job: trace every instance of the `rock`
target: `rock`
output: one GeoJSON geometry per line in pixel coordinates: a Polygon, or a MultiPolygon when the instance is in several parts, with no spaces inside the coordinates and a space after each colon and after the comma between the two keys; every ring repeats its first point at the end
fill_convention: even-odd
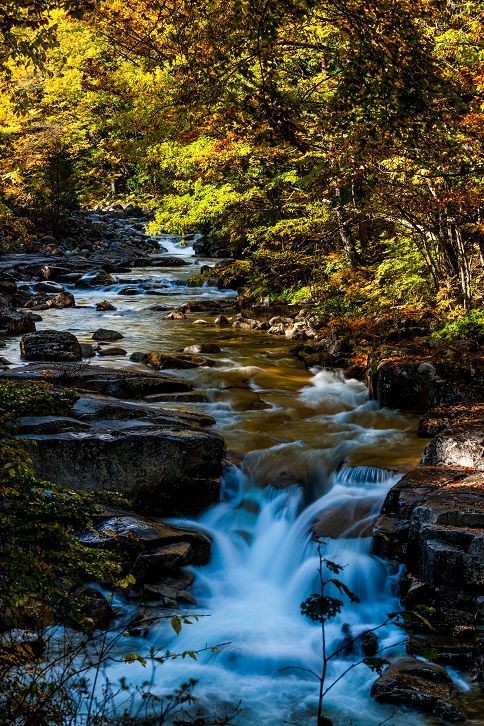
{"type": "Polygon", "coordinates": [[[193,300],[182,304],[179,309],[185,313],[200,312],[210,312],[212,313],[219,312],[223,309],[221,304],[214,300],[193,300]]]}
{"type": "Polygon", "coordinates": [[[75,307],[76,304],[74,296],[68,292],[62,292],[47,298],[44,302],[40,304],[40,309],[47,309],[51,308],[62,309],[68,307],[75,307]]]}
{"type": "Polygon", "coordinates": [[[169,306],[164,304],[158,304],[149,308],[150,310],[160,312],[166,312],[171,310],[173,309],[169,306]]]}
{"type": "Polygon", "coordinates": [[[210,322],[202,319],[198,319],[194,321],[193,320],[193,325],[202,325],[206,326],[210,325],[210,322]]]}
{"type": "Polygon", "coordinates": [[[93,333],[92,338],[93,340],[102,341],[115,341],[124,338],[123,334],[117,331],[106,329],[100,328],[93,333]]]}
{"type": "Polygon", "coordinates": [[[193,387],[189,382],[176,378],[172,378],[157,372],[144,372],[135,370],[110,368],[92,365],[79,366],[66,363],[60,367],[37,364],[2,371],[0,377],[18,380],[40,380],[54,383],[59,385],[74,386],[82,390],[122,398],[131,398],[138,399],[154,393],[172,393],[190,391],[193,387]]]}
{"type": "Polygon", "coordinates": [[[76,286],[84,288],[102,286],[109,286],[117,283],[114,277],[104,270],[97,270],[99,271],[87,272],[77,281],[76,286]]]}
{"type": "Polygon", "coordinates": [[[183,349],[183,353],[192,354],[210,353],[214,354],[221,353],[222,349],[218,345],[209,343],[203,344],[196,344],[188,346],[183,349]]]}
{"type": "Polygon", "coordinates": [[[97,348],[90,344],[81,343],[82,358],[90,358],[95,356],[97,348]]]}
{"type": "Polygon", "coordinates": [[[143,291],[140,288],[136,287],[128,286],[120,289],[117,294],[120,295],[133,296],[137,295],[141,295],[143,291]]]}
{"type": "Polygon", "coordinates": [[[423,437],[432,437],[444,430],[455,425],[460,429],[465,427],[469,430],[473,430],[477,428],[484,428],[484,403],[469,403],[463,404],[457,404],[433,408],[420,418],[419,425],[419,435],[423,437]]]}
{"type": "Polygon", "coordinates": [[[41,322],[43,318],[38,314],[29,311],[25,314],[34,322],[41,322]]]}
{"type": "Polygon", "coordinates": [[[35,283],[34,288],[37,292],[51,293],[55,294],[64,292],[64,289],[62,285],[58,283],[46,281],[35,283]]]}
{"type": "Polygon", "coordinates": [[[45,280],[50,280],[59,281],[59,278],[74,274],[70,267],[64,267],[56,265],[43,265],[40,270],[40,276],[45,280]]]}
{"type": "Polygon", "coordinates": [[[422,457],[422,465],[447,465],[453,467],[470,467],[484,472],[484,425],[480,425],[474,428],[473,424],[459,427],[455,426],[441,432],[433,438],[424,451],[422,457]]]}
{"type": "Polygon", "coordinates": [[[0,356],[0,365],[5,366],[9,366],[13,364],[9,361],[9,360],[2,356],[0,356]]]}
{"type": "Polygon", "coordinates": [[[147,365],[159,370],[168,369],[186,369],[204,366],[213,366],[215,362],[210,359],[202,356],[191,355],[183,353],[172,353],[150,352],[143,361],[147,365]]]}
{"type": "Polygon", "coordinates": [[[82,359],[82,349],[78,340],[73,334],[64,331],[46,330],[26,334],[22,337],[20,343],[20,349],[21,357],[27,360],[36,361],[78,361],[82,359]]]}
{"type": "Polygon", "coordinates": [[[164,402],[183,403],[206,403],[208,400],[204,393],[193,391],[180,393],[160,393],[146,396],[145,401],[152,403],[166,401],[164,402]]]}
{"type": "Polygon", "coordinates": [[[67,307],[71,307],[75,306],[75,301],[73,296],[71,293],[63,292],[53,295],[41,292],[38,292],[23,303],[23,307],[36,310],[47,310],[51,308],[61,309],[67,307]]]}
{"type": "Polygon", "coordinates": [[[178,514],[187,515],[197,513],[218,500],[221,463],[224,447],[223,439],[218,435],[189,425],[186,420],[172,415],[172,424],[159,421],[96,421],[90,431],[50,434],[30,434],[21,436],[38,476],[66,488],[78,490],[93,490],[114,489],[131,500],[136,510],[167,516],[178,514]]]}
{"type": "Polygon", "coordinates": [[[211,540],[204,534],[196,530],[190,530],[170,525],[161,521],[149,520],[133,513],[123,513],[117,516],[110,517],[97,523],[94,530],[82,533],[79,537],[80,541],[89,546],[115,549],[119,547],[125,551],[138,552],[157,547],[182,543],[188,543],[192,548],[190,564],[199,565],[206,565],[210,558],[211,540]]]}
{"type": "Polygon", "coordinates": [[[371,690],[371,695],[379,702],[413,707],[422,712],[452,722],[460,722],[466,719],[456,696],[456,690],[451,678],[443,667],[425,662],[412,657],[403,657],[395,660],[374,683],[371,690]]]}
{"type": "Polygon", "coordinates": [[[155,577],[166,571],[170,571],[187,565],[192,562],[192,547],[186,542],[179,542],[181,543],[166,545],[143,553],[138,556],[132,568],[132,574],[137,578],[145,579],[151,577],[155,577]]]}
{"type": "Polygon", "coordinates": [[[106,300],[102,300],[96,304],[96,310],[101,311],[112,311],[117,309],[113,304],[106,300]]]}
{"type": "Polygon", "coordinates": [[[419,412],[423,412],[435,407],[454,403],[463,400],[468,395],[467,390],[473,378],[473,367],[435,360],[425,360],[406,357],[382,359],[377,365],[371,364],[368,373],[368,385],[371,397],[377,400],[381,405],[419,412]]]}
{"type": "Polygon", "coordinates": [[[147,266],[158,267],[178,267],[185,266],[190,263],[181,257],[163,255],[161,256],[155,256],[149,257],[141,261],[141,265],[142,267],[144,262],[147,266]]]}
{"type": "Polygon", "coordinates": [[[18,435],[31,434],[36,434],[40,435],[76,431],[76,432],[89,430],[89,425],[72,417],[54,416],[29,416],[19,418],[16,423],[16,432],[18,435]]]}
{"type": "Polygon", "coordinates": [[[165,320],[185,320],[188,318],[187,317],[183,311],[179,310],[175,310],[163,316],[164,321],[165,320]]]}
{"type": "Polygon", "coordinates": [[[0,308],[0,335],[7,336],[11,336],[19,334],[28,333],[32,332],[36,330],[35,324],[28,314],[9,308],[0,308]]]}
{"type": "Polygon", "coordinates": [[[99,356],[118,356],[127,355],[127,351],[120,347],[113,346],[106,348],[101,348],[97,351],[99,356]]]}
{"type": "MultiPolygon", "coordinates": [[[[211,426],[215,423],[215,419],[207,414],[176,410],[146,407],[137,404],[101,399],[87,396],[79,398],[72,410],[72,415],[86,421],[103,421],[114,420],[118,421],[141,420],[148,420],[155,424],[167,425],[178,430],[183,430],[187,425],[201,427],[211,426]]],[[[184,395],[180,394],[165,394],[168,395],[184,395]]]]}
{"type": "Polygon", "coordinates": [[[223,315],[220,315],[215,318],[214,323],[216,325],[221,327],[230,325],[230,321],[227,317],[223,315]]]}
{"type": "Polygon", "coordinates": [[[136,351],[130,355],[130,360],[134,362],[146,363],[149,354],[144,352],[136,351]]]}

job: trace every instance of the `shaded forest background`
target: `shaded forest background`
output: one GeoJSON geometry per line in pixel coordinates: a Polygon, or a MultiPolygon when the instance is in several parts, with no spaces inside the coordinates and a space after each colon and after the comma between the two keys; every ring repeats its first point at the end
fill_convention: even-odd
{"type": "Polygon", "coordinates": [[[402,0],[164,0],[107,0],[97,3],[81,0],[28,0],[20,5],[10,0],[0,8],[0,154],[2,249],[27,249],[34,244],[36,224],[54,227],[70,209],[133,203],[153,211],[150,232],[167,231],[181,236],[200,229],[213,249],[227,249],[235,261],[224,269],[225,284],[244,284],[247,295],[257,301],[311,302],[325,315],[359,325],[400,317],[431,317],[434,331],[445,339],[465,335],[479,339],[484,331],[482,304],[484,251],[483,186],[484,59],[483,30],[484,7],[480,1],[402,0]]]}

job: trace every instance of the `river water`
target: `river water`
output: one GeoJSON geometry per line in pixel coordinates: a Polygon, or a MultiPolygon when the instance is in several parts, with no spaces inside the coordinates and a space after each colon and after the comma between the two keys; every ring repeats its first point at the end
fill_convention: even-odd
{"type": "MultiPolygon", "coordinates": [[[[164,313],[149,309],[157,303],[174,308],[191,299],[233,299],[235,292],[188,287],[185,280],[207,261],[192,258],[193,250],[164,240],[164,247],[192,262],[186,267],[167,269],[137,269],[119,276],[118,284],[104,289],[74,290],[78,308],[45,311],[37,329],[53,328],[72,331],[84,343],[99,326],[119,330],[126,337],[119,343],[131,353],[138,350],[175,351],[193,343],[216,342],[222,349],[215,367],[172,373],[189,379],[209,397],[207,403],[176,406],[213,414],[217,430],[225,437],[230,464],[224,472],[221,503],[204,513],[195,523],[213,539],[211,562],[206,567],[194,569],[195,579],[191,592],[198,602],[192,611],[202,616],[176,635],[165,621],[152,627],[147,638],[126,637],[121,647],[127,652],[145,653],[151,648],[180,652],[228,644],[200,655],[196,662],[189,658],[167,661],[155,673],[154,691],[163,696],[190,678],[196,679],[197,707],[206,715],[222,715],[241,704],[232,723],[247,726],[259,724],[315,724],[318,683],[308,671],[321,671],[321,630],[300,614],[300,603],[317,589],[317,548],[312,535],[313,528],[324,535],[326,556],[345,567],[340,577],[360,598],[360,604],[348,604],[327,627],[329,652],[342,645],[343,625],[349,625],[353,635],[378,625],[398,606],[397,587],[398,575],[386,562],[372,555],[369,527],[389,488],[418,461],[424,444],[416,435],[416,420],[369,402],[364,384],[328,370],[307,371],[290,353],[291,342],[259,332],[214,327],[212,314],[194,313],[185,321],[163,320],[164,313]],[[95,302],[108,298],[118,309],[109,313],[95,311],[95,302]],[[119,295],[127,284],[140,290],[138,295],[119,295]],[[193,324],[202,317],[209,325],[193,324]]],[[[375,704],[368,694],[376,675],[361,664],[340,680],[327,696],[327,714],[337,724],[421,723],[423,718],[375,704]]],[[[110,663],[105,674],[112,682],[122,678],[140,686],[148,674],[141,664],[110,663]]],[[[377,632],[386,656],[403,652],[402,633],[392,625],[377,632]]],[[[351,654],[333,659],[327,677],[328,685],[362,655],[351,654]]],[[[95,359],[96,365],[142,367],[121,356],[95,359]]],[[[3,352],[11,361],[18,362],[18,342],[13,341],[3,352]]]]}

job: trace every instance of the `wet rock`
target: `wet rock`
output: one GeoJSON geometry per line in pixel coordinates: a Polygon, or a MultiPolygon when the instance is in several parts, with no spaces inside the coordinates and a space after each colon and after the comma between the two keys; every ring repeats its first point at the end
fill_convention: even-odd
{"type": "Polygon", "coordinates": [[[127,355],[127,351],[120,347],[114,346],[106,348],[101,348],[97,351],[99,356],[122,356],[127,355]]]}
{"type": "Polygon", "coordinates": [[[39,292],[50,293],[57,294],[65,291],[62,285],[56,282],[42,281],[34,285],[34,289],[39,292]]]}
{"type": "Polygon", "coordinates": [[[40,270],[40,275],[42,279],[47,280],[60,281],[60,278],[69,275],[74,274],[72,268],[65,266],[65,267],[57,265],[43,265],[40,270]]]}
{"type": "Polygon", "coordinates": [[[18,334],[29,333],[35,331],[36,327],[34,322],[28,314],[13,309],[5,308],[0,308],[0,335],[7,336],[13,336],[18,334]]]}
{"type": "Polygon", "coordinates": [[[133,565],[132,572],[136,578],[143,578],[155,577],[166,571],[171,571],[190,564],[192,561],[192,547],[186,542],[179,542],[181,543],[166,545],[140,554],[133,565]]]}
{"type": "Polygon", "coordinates": [[[197,325],[206,326],[210,325],[210,322],[203,319],[198,319],[194,321],[193,320],[193,325],[197,325]]]}
{"type": "Polygon", "coordinates": [[[231,324],[231,322],[227,317],[223,315],[220,315],[215,318],[214,323],[216,325],[222,327],[227,326],[231,324]]]}
{"type": "Polygon", "coordinates": [[[190,263],[181,257],[177,257],[173,256],[164,255],[162,256],[152,256],[142,261],[147,265],[154,267],[178,267],[185,266],[190,263]]]}
{"type": "Polygon", "coordinates": [[[82,359],[82,351],[81,346],[77,338],[72,334],[66,331],[44,330],[26,334],[22,337],[20,343],[20,353],[22,358],[33,361],[78,361],[82,359]]]}
{"type": "Polygon", "coordinates": [[[164,516],[176,514],[186,515],[196,513],[217,501],[224,443],[222,437],[189,424],[187,418],[178,417],[172,412],[165,423],[159,418],[152,423],[132,420],[122,421],[97,420],[90,431],[49,434],[30,434],[20,436],[31,457],[38,476],[67,488],[93,490],[114,489],[130,499],[137,511],[148,511],[164,516]]]}
{"type": "Polygon", "coordinates": [[[457,699],[455,686],[447,672],[442,666],[426,663],[413,657],[403,657],[395,660],[372,686],[371,695],[379,702],[413,707],[422,712],[452,722],[460,722],[465,720],[465,716],[457,699]]]}
{"type": "Polygon", "coordinates": [[[81,390],[122,398],[129,398],[138,399],[151,394],[165,392],[171,393],[189,391],[193,388],[191,384],[178,378],[172,378],[157,372],[145,372],[134,370],[109,368],[92,365],[79,366],[66,364],[61,366],[34,364],[1,372],[1,377],[6,377],[18,380],[40,380],[52,382],[58,385],[74,386],[81,390]]]}
{"type": "Polygon", "coordinates": [[[132,296],[141,295],[143,291],[140,288],[136,287],[128,286],[120,289],[117,294],[119,295],[132,296]]]}
{"type": "Polygon", "coordinates": [[[179,309],[186,313],[201,312],[209,312],[214,313],[219,312],[223,309],[221,304],[214,300],[193,300],[182,304],[179,309]]]}
{"type": "Polygon", "coordinates": [[[90,358],[95,356],[96,354],[97,346],[96,349],[93,345],[89,344],[81,343],[82,358],[90,358]]]}
{"type": "Polygon", "coordinates": [[[150,352],[143,361],[145,364],[158,370],[169,369],[186,369],[214,365],[214,361],[203,356],[192,355],[183,353],[178,354],[172,353],[150,352]]]}
{"type": "Polygon", "coordinates": [[[133,552],[139,552],[162,546],[184,543],[188,543],[192,549],[190,563],[196,565],[205,565],[210,559],[211,540],[203,532],[176,527],[160,521],[149,520],[133,513],[108,518],[97,523],[93,531],[85,532],[78,536],[80,541],[89,546],[113,549],[120,549],[133,552]]]}
{"type": "MultiPolygon", "coordinates": [[[[100,399],[89,396],[79,398],[72,410],[72,415],[87,421],[105,421],[112,420],[123,421],[148,419],[155,424],[169,425],[173,429],[183,430],[187,425],[191,427],[195,426],[206,427],[215,424],[215,419],[209,415],[191,411],[183,411],[158,408],[142,407],[141,405],[117,401],[100,399]]],[[[183,396],[183,393],[166,395],[183,396]]],[[[148,396],[144,399],[148,402],[148,396]]]]}
{"type": "Polygon", "coordinates": [[[0,356],[0,365],[5,366],[9,366],[13,364],[6,358],[2,356],[0,356]]]}
{"type": "Polygon", "coordinates": [[[187,318],[186,314],[183,311],[179,310],[175,310],[163,316],[163,319],[168,320],[186,320],[187,318]]]}
{"type": "Polygon", "coordinates": [[[117,309],[113,304],[106,300],[102,300],[96,304],[96,310],[101,311],[113,311],[117,309]]]}
{"type": "Polygon", "coordinates": [[[51,308],[61,309],[69,307],[75,307],[75,298],[70,292],[62,292],[55,295],[48,295],[45,293],[38,293],[27,302],[25,304],[26,307],[38,310],[47,310],[51,308]]]}
{"type": "Polygon", "coordinates": [[[164,304],[158,304],[149,308],[150,310],[160,312],[166,312],[171,310],[173,309],[169,306],[164,304]]]}
{"type": "Polygon", "coordinates": [[[178,393],[161,393],[150,395],[145,397],[145,401],[152,403],[158,402],[189,403],[206,403],[208,400],[204,393],[194,391],[178,393]]]}
{"type": "Polygon", "coordinates": [[[108,342],[119,340],[124,338],[123,334],[118,331],[107,329],[100,328],[93,333],[92,338],[93,340],[102,341],[110,341],[108,342]]]}
{"type": "Polygon", "coordinates": [[[116,284],[116,279],[110,274],[104,270],[98,270],[85,273],[76,283],[77,287],[85,288],[101,286],[108,286],[116,284]]]}
{"type": "Polygon", "coordinates": [[[222,349],[217,344],[207,343],[202,344],[196,344],[188,346],[183,349],[183,352],[189,354],[195,354],[210,353],[214,354],[221,353],[222,349]]]}

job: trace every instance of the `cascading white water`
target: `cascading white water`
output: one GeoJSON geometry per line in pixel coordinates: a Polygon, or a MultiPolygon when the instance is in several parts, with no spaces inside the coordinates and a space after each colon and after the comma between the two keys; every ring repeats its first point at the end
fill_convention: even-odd
{"type": "MultiPolygon", "coordinates": [[[[374,467],[338,467],[346,445],[357,446],[372,436],[374,441],[393,435],[386,428],[375,429],[370,433],[358,424],[358,411],[365,413],[368,405],[363,384],[324,370],[313,377],[311,386],[304,388],[299,396],[330,413],[321,414],[334,421],[343,412],[352,420],[336,426],[340,451],[336,458],[333,447],[316,452],[323,473],[318,483],[316,500],[307,504],[308,493],[295,483],[283,489],[256,486],[253,461],[243,468],[229,467],[224,476],[223,501],[196,521],[178,520],[179,524],[197,526],[209,534],[213,540],[211,561],[206,567],[195,569],[196,580],[192,590],[199,606],[193,611],[204,616],[174,637],[165,624],[151,629],[150,645],[179,652],[227,643],[215,653],[202,653],[197,662],[189,659],[168,661],[157,672],[155,692],[167,694],[189,678],[199,681],[195,692],[202,710],[209,714],[240,702],[240,711],[234,723],[247,725],[284,723],[297,724],[315,723],[318,683],[308,671],[321,672],[321,629],[300,615],[300,603],[317,588],[318,549],[311,532],[316,520],[341,532],[326,539],[325,552],[329,558],[345,566],[341,579],[362,601],[358,604],[346,603],[342,613],[327,625],[328,648],[330,652],[343,643],[343,625],[348,624],[353,635],[379,625],[398,604],[396,593],[397,573],[391,573],[387,564],[371,554],[371,539],[358,536],[358,526],[368,524],[377,512],[388,489],[398,480],[400,474],[374,467]],[[347,513],[350,525],[337,523],[347,513]]],[[[376,676],[363,664],[350,671],[327,696],[327,714],[337,724],[378,724],[392,712],[370,700],[369,688],[376,676]]],[[[403,634],[393,625],[378,630],[379,644],[387,656],[397,651],[403,634]]],[[[112,665],[107,669],[111,680],[126,676],[131,682],[144,677],[141,666],[112,665]]],[[[328,685],[362,655],[355,653],[332,660],[327,677],[328,685]]],[[[257,453],[257,464],[278,454],[271,449],[257,453]]],[[[392,723],[419,723],[407,714],[392,718],[392,723]]],[[[146,651],[146,640],[129,643],[129,650],[146,651]]]]}

